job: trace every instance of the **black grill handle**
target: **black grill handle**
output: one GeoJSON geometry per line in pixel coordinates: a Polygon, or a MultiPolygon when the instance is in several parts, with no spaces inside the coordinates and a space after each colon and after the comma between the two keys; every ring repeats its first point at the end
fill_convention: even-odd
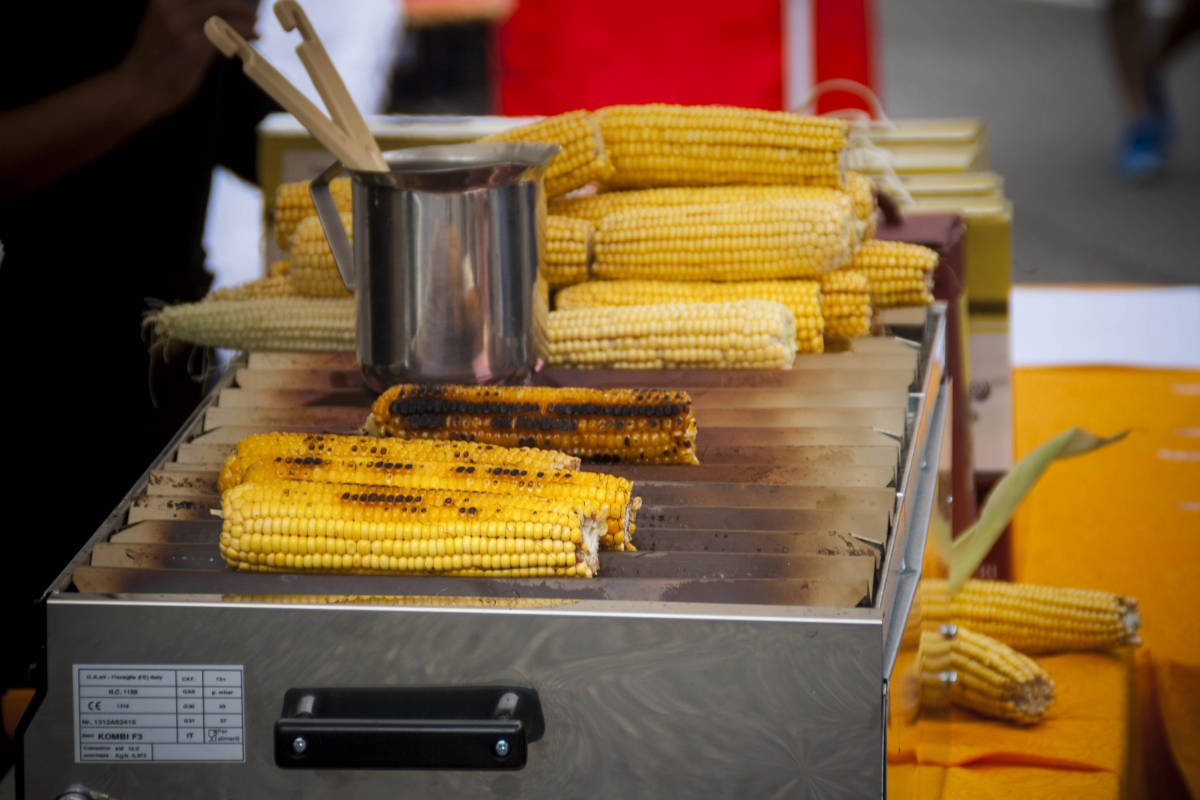
{"type": "Polygon", "coordinates": [[[275,725],[275,760],[283,768],[503,770],[521,769],[527,761],[528,744],[541,738],[545,727],[537,692],[524,687],[486,686],[478,687],[293,688],[285,694],[282,715],[275,725]]]}

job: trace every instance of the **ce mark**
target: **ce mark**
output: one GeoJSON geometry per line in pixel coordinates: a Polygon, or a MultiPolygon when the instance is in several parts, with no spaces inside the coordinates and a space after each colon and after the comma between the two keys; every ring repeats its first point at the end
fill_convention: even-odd
{"type": "Polygon", "coordinates": [[[101,711],[101,701],[97,700],[92,700],[87,702],[87,710],[96,712],[101,711]]]}

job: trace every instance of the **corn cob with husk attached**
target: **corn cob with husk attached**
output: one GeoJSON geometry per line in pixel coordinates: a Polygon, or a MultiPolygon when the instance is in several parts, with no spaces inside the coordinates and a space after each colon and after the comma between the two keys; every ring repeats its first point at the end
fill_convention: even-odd
{"type": "Polygon", "coordinates": [[[877,308],[884,308],[908,305],[927,305],[933,302],[933,272],[939,260],[937,252],[921,245],[893,241],[873,240],[862,244],[854,252],[850,266],[864,273],[870,284],[872,304],[877,308]]]}
{"type": "Polygon", "coordinates": [[[524,493],[567,501],[579,501],[595,507],[604,515],[607,527],[599,542],[603,549],[632,551],[631,526],[642,501],[632,495],[633,485],[626,479],[611,475],[571,470],[537,470],[488,464],[457,464],[442,462],[400,461],[360,458],[331,459],[295,456],[260,461],[244,472],[242,482],[269,480],[291,480],[354,484],[394,489],[429,491],[459,491],[506,495],[524,493]]]}
{"type": "Polygon", "coordinates": [[[790,278],[813,278],[849,263],[853,242],[853,217],[845,203],[812,199],[703,204],[667,207],[645,206],[611,214],[596,223],[592,276],[604,279],[695,280],[760,280],[790,278]]]}
{"type": "Polygon", "coordinates": [[[589,281],[562,289],[555,294],[555,307],[558,311],[613,306],[636,306],[672,303],[725,303],[743,300],[758,300],[782,303],[793,313],[796,333],[796,351],[802,353],[822,353],[824,324],[821,307],[819,282],[803,280],[726,282],[618,280],[614,281],[589,281]]]}
{"type": "Polygon", "coordinates": [[[311,298],[295,296],[283,296],[237,300],[211,300],[169,306],[147,313],[143,323],[157,340],[187,342],[195,345],[239,350],[295,352],[320,351],[354,351],[356,339],[354,298],[311,298]]]}
{"type": "Polygon", "coordinates": [[[374,430],[383,435],[466,441],[507,446],[549,448],[598,463],[698,463],[695,452],[696,421],[687,392],[623,389],[589,389],[569,387],[479,386],[400,384],[381,393],[372,405],[371,423],[374,430]]]}
{"type": "MultiPolygon", "coordinates": [[[[273,224],[275,240],[280,248],[286,250],[290,249],[293,233],[303,220],[316,215],[316,209],[310,193],[310,185],[307,181],[281,183],[276,190],[273,212],[273,224]]],[[[347,213],[351,211],[352,203],[352,184],[348,177],[339,177],[329,183],[330,192],[340,212],[347,213]]]]}
{"type": "Polygon", "coordinates": [[[592,577],[598,568],[597,542],[605,527],[602,511],[587,504],[521,494],[495,495],[477,493],[390,489],[344,484],[273,480],[244,483],[222,494],[221,556],[230,566],[244,571],[308,571],[380,574],[528,577],[592,577]]]}
{"type": "Polygon", "coordinates": [[[655,369],[784,369],[792,367],[796,352],[795,316],[785,305],[775,302],[748,300],[723,303],[671,303],[655,305],[600,307],[551,312],[547,318],[547,363],[582,368],[655,369]]]}
{"type": "Polygon", "coordinates": [[[861,270],[843,268],[823,275],[820,282],[820,305],[826,336],[848,338],[866,336],[871,332],[872,308],[868,280],[861,270]]]}
{"type": "Polygon", "coordinates": [[[485,443],[352,435],[273,432],[253,435],[240,440],[225,461],[218,479],[218,489],[222,492],[244,481],[244,473],[256,463],[288,459],[293,460],[317,459],[326,461],[344,459],[365,459],[388,464],[420,462],[449,464],[456,466],[487,465],[535,472],[544,471],[577,470],[581,463],[579,457],[549,449],[526,447],[503,447],[485,443]]]}
{"type": "Polygon", "coordinates": [[[995,640],[961,626],[948,625],[935,630],[922,630],[916,661],[920,706],[923,710],[943,709],[952,703],[985,715],[1024,724],[1038,722],[1054,699],[1054,684],[1044,670],[1030,658],[995,640]]]}
{"type": "Polygon", "coordinates": [[[540,142],[559,145],[562,149],[549,164],[544,174],[544,185],[548,197],[554,197],[605,179],[611,174],[612,166],[607,156],[597,123],[588,111],[576,110],[484,137],[479,141],[488,142],[540,142]]]}
{"type": "Polygon", "coordinates": [[[1032,654],[1074,650],[1099,650],[1139,644],[1140,617],[1136,600],[1108,592],[974,579],[968,580],[952,598],[949,593],[948,581],[940,579],[924,579],[919,586],[919,617],[922,628],[933,628],[943,624],[962,624],[977,632],[990,636],[1024,653],[1032,654]]]}
{"type": "Polygon", "coordinates": [[[602,180],[607,186],[633,188],[664,186],[701,186],[737,183],[802,184],[842,188],[843,156],[850,124],[843,120],[729,106],[687,106],[660,104],[608,106],[596,112],[604,145],[613,166],[612,175],[602,180]]]}

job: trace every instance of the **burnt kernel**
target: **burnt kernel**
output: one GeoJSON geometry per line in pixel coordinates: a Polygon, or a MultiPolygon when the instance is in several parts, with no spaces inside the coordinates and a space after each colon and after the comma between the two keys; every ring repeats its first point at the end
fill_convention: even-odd
{"type": "Polygon", "coordinates": [[[458,510],[460,514],[464,514],[466,513],[466,509],[462,507],[461,506],[458,510]]]}
{"type": "Polygon", "coordinates": [[[405,470],[406,469],[411,470],[414,468],[414,464],[410,463],[408,463],[404,465],[405,470]]]}
{"type": "Polygon", "coordinates": [[[544,473],[540,471],[536,473],[536,475],[539,479],[540,478],[544,477],[544,473]]]}
{"type": "Polygon", "coordinates": [[[475,472],[475,467],[473,466],[468,466],[466,469],[466,473],[470,474],[475,472]]]}
{"type": "Polygon", "coordinates": [[[444,505],[453,505],[453,499],[448,497],[444,500],[444,505]]]}
{"type": "Polygon", "coordinates": [[[342,496],[342,500],[347,500],[351,498],[351,496],[349,492],[344,492],[342,496]]]}
{"type": "Polygon", "coordinates": [[[466,468],[465,467],[460,465],[460,466],[456,467],[455,472],[460,474],[464,472],[466,468]]]}
{"type": "Polygon", "coordinates": [[[283,457],[276,457],[275,459],[276,463],[278,463],[284,461],[283,457]]]}
{"type": "Polygon", "coordinates": [[[527,475],[528,474],[527,470],[520,470],[519,475],[523,477],[527,475]]]}
{"type": "Polygon", "coordinates": [[[627,436],[623,438],[624,446],[626,447],[630,447],[631,445],[631,438],[627,436]]]}
{"type": "Polygon", "coordinates": [[[388,503],[393,503],[397,502],[397,495],[388,495],[382,499],[388,503]]]}
{"type": "Polygon", "coordinates": [[[376,493],[372,492],[366,498],[367,502],[373,503],[378,502],[380,496],[376,493]]]}
{"type": "Polygon", "coordinates": [[[476,514],[478,510],[474,507],[469,507],[468,509],[468,513],[471,514],[476,514]]]}
{"type": "Polygon", "coordinates": [[[422,501],[422,496],[417,496],[414,498],[412,498],[412,502],[419,503],[422,501]]]}
{"type": "Polygon", "coordinates": [[[351,495],[350,499],[353,501],[358,501],[360,498],[359,494],[356,493],[351,495]]]}

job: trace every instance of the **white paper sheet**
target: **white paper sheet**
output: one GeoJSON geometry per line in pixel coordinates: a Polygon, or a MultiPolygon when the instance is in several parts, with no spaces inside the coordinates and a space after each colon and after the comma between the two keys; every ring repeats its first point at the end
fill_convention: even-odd
{"type": "Polygon", "coordinates": [[[1011,354],[1013,367],[1104,365],[1162,368],[1200,369],[1200,286],[1127,288],[1015,286],[1010,295],[1011,354]]]}

